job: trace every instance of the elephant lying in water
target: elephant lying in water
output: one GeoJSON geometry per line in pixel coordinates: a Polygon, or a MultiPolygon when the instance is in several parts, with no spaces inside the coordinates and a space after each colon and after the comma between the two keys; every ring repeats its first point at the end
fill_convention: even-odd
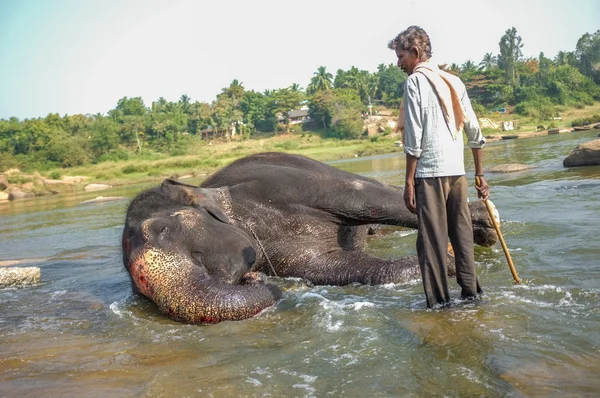
{"type": "MultiPolygon", "coordinates": [[[[167,179],[160,186],[141,193],[130,203],[122,239],[125,268],[129,271],[134,289],[154,301],[162,312],[175,320],[191,323],[212,323],[249,318],[277,301],[282,295],[278,287],[265,283],[260,273],[285,277],[300,277],[317,284],[345,285],[355,282],[367,284],[399,283],[419,277],[419,268],[415,257],[391,260],[378,258],[363,251],[369,224],[384,224],[416,228],[416,217],[405,208],[402,189],[386,185],[371,179],[346,172],[302,156],[279,153],[263,153],[240,159],[209,177],[198,187],[167,179]]],[[[497,240],[497,236],[482,201],[470,203],[475,243],[491,247],[497,240]]]]}

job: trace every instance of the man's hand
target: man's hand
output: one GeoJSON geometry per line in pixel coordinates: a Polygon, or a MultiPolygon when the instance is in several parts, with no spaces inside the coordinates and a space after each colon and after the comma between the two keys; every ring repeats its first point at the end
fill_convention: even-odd
{"type": "Polygon", "coordinates": [[[489,199],[489,186],[484,176],[478,176],[480,177],[476,177],[476,182],[475,187],[477,191],[478,195],[479,198],[485,201],[489,199]]]}
{"type": "Polygon", "coordinates": [[[411,213],[416,214],[415,194],[414,189],[414,183],[407,183],[406,182],[403,196],[406,208],[411,212],[411,213]]]}

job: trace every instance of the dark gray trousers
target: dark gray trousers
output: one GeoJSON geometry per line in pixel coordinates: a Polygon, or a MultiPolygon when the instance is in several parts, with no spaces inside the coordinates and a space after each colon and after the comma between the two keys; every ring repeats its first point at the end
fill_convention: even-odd
{"type": "Polygon", "coordinates": [[[415,194],[418,222],[417,251],[428,308],[436,304],[447,304],[450,300],[447,272],[447,264],[448,236],[453,247],[455,256],[457,282],[462,287],[461,298],[475,298],[477,294],[482,292],[477,278],[474,260],[474,249],[472,225],[468,204],[468,185],[466,177],[462,176],[453,176],[415,179],[415,194]]]}

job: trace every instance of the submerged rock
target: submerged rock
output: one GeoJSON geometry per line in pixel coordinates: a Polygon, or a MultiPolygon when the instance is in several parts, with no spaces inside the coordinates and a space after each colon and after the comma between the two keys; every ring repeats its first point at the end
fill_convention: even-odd
{"type": "Polygon", "coordinates": [[[516,172],[535,168],[536,167],[532,165],[516,164],[500,164],[502,165],[497,165],[489,168],[485,171],[487,172],[494,173],[503,173],[516,172]]]}
{"type": "Polygon", "coordinates": [[[125,197],[115,196],[109,196],[105,197],[101,196],[96,197],[96,198],[80,202],[80,204],[85,204],[100,203],[104,202],[120,200],[125,199],[125,197]]]}
{"type": "Polygon", "coordinates": [[[6,268],[0,268],[0,287],[11,286],[16,285],[31,284],[40,282],[40,267],[8,267],[6,268]]]}

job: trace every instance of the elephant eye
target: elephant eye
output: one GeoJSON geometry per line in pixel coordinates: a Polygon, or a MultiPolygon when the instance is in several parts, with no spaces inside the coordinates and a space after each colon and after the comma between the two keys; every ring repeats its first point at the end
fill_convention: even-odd
{"type": "Polygon", "coordinates": [[[169,227],[167,226],[163,226],[160,231],[159,233],[159,237],[162,239],[164,239],[169,232],[169,227]]]}

